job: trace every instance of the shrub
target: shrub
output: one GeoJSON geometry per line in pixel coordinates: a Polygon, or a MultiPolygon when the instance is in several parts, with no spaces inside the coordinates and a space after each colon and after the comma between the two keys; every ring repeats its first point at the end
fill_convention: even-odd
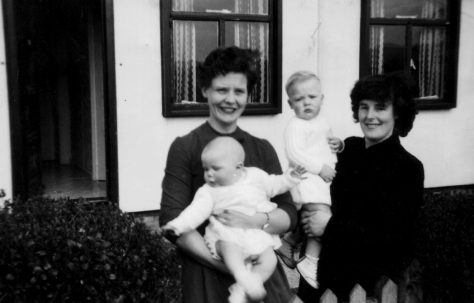
{"type": "Polygon", "coordinates": [[[418,258],[423,268],[422,273],[423,277],[425,302],[436,302],[451,303],[474,302],[474,196],[472,192],[466,191],[444,191],[440,192],[430,192],[425,195],[425,202],[420,221],[420,239],[418,243],[418,258]]]}
{"type": "Polygon", "coordinates": [[[169,243],[158,235],[153,233],[142,223],[135,220],[132,215],[123,213],[116,205],[109,203],[87,203],[86,201],[56,200],[38,198],[24,201],[7,202],[4,209],[0,211],[0,302],[78,302],[174,302],[179,301],[180,291],[180,269],[175,251],[169,243]]]}

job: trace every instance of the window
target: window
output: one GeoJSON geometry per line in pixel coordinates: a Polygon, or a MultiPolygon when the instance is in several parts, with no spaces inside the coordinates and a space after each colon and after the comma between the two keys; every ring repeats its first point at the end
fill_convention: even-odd
{"type": "Polygon", "coordinates": [[[161,9],[163,80],[163,116],[167,117],[188,116],[208,116],[208,107],[197,84],[199,76],[197,67],[214,48],[234,45],[243,48],[258,49],[261,54],[258,66],[260,78],[255,88],[250,94],[250,101],[244,114],[275,114],[281,112],[281,0],[163,0],[161,9]]]}
{"type": "Polygon", "coordinates": [[[385,73],[401,70],[408,71],[418,83],[418,94],[417,103],[420,109],[450,108],[455,107],[459,26],[460,0],[362,0],[361,41],[361,49],[360,76],[385,73]]]}

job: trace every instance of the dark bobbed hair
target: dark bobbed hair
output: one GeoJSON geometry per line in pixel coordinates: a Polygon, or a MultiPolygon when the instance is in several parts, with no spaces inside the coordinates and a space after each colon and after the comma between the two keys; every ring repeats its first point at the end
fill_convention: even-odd
{"type": "Polygon", "coordinates": [[[362,100],[370,100],[382,103],[392,102],[394,110],[395,120],[394,132],[400,136],[405,138],[412,128],[417,112],[414,99],[417,94],[417,85],[408,73],[402,72],[396,72],[391,74],[381,75],[373,75],[365,77],[357,81],[350,94],[352,111],[355,122],[359,122],[358,113],[359,105],[362,100]]]}
{"type": "Polygon", "coordinates": [[[218,76],[224,76],[229,73],[241,73],[245,75],[247,79],[247,88],[249,96],[258,79],[257,65],[257,61],[259,57],[259,50],[244,49],[234,46],[224,48],[217,48],[210,52],[203,63],[198,66],[198,79],[201,89],[205,89],[210,87],[212,83],[212,80],[218,76]]]}

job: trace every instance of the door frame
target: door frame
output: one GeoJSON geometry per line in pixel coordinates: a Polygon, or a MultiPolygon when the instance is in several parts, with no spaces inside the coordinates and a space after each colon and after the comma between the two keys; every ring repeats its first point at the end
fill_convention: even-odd
{"type": "MultiPolygon", "coordinates": [[[[19,84],[16,76],[18,72],[18,64],[16,26],[14,11],[15,0],[2,0],[4,24],[7,79],[9,102],[12,174],[12,197],[24,196],[28,191],[28,177],[25,163],[26,157],[24,137],[21,122],[22,107],[19,96],[20,90],[19,84]]],[[[103,31],[102,36],[103,46],[104,95],[105,119],[106,135],[105,133],[106,155],[107,200],[117,203],[119,202],[118,177],[117,127],[116,102],[115,60],[114,31],[113,0],[101,0],[101,19],[103,23],[103,31]]]]}

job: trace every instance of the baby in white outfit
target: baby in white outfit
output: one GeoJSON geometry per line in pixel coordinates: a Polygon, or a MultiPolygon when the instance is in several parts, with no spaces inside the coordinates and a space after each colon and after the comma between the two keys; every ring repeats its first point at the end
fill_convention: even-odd
{"type": "Polygon", "coordinates": [[[258,212],[265,213],[268,221],[268,213],[276,208],[276,204],[268,199],[287,191],[299,183],[305,170],[299,167],[294,168],[282,175],[270,175],[257,167],[244,167],[245,152],[240,144],[234,138],[223,136],[214,139],[207,144],[202,153],[201,158],[203,164],[205,184],[198,189],[192,202],[178,217],[171,221],[162,228],[166,231],[171,231],[178,235],[194,229],[209,219],[204,238],[213,256],[217,259],[222,259],[236,280],[236,284],[231,286],[229,302],[246,302],[246,296],[255,301],[261,301],[266,295],[263,284],[272,274],[275,269],[277,260],[273,250],[279,247],[281,243],[279,236],[267,233],[264,229],[232,227],[223,224],[213,216],[227,210],[235,210],[250,216],[258,212]],[[246,262],[249,256],[257,257],[258,267],[253,268],[251,264],[246,262]]]}

